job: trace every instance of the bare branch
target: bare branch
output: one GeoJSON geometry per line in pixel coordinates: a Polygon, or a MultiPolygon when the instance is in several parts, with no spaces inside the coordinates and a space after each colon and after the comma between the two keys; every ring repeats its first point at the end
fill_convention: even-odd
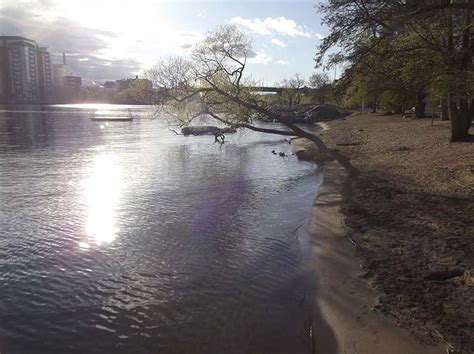
{"type": "MultiPolygon", "coordinates": [[[[268,108],[263,100],[259,99],[257,94],[250,92],[248,83],[244,78],[244,71],[248,56],[252,53],[250,40],[234,26],[223,26],[210,33],[204,40],[195,47],[190,59],[174,58],[159,63],[150,74],[156,84],[160,85],[165,95],[169,100],[166,105],[169,116],[174,118],[182,127],[188,125],[196,118],[205,115],[211,117],[231,129],[238,129],[243,128],[258,132],[293,137],[305,137],[314,142],[320,151],[331,154],[339,161],[347,166],[348,160],[331,150],[315,135],[291,123],[289,119],[268,108]],[[284,124],[281,130],[254,125],[253,121],[264,118],[284,124]]],[[[291,102],[298,103],[306,82],[302,75],[297,74],[285,83],[291,95],[295,95],[291,102]]],[[[224,140],[224,133],[228,130],[224,128],[215,130],[215,137],[224,140]]]]}

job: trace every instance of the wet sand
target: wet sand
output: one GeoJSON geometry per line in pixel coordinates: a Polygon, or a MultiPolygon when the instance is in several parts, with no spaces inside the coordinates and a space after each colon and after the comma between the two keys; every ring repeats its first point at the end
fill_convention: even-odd
{"type": "Polygon", "coordinates": [[[313,208],[309,223],[309,231],[312,237],[313,267],[317,280],[317,287],[313,317],[314,323],[314,333],[315,353],[333,354],[346,353],[423,354],[445,353],[441,346],[434,347],[421,344],[405,330],[397,326],[392,320],[372,309],[377,303],[377,293],[361,275],[363,273],[355,256],[354,247],[347,238],[341,208],[349,191],[345,172],[338,164],[331,162],[324,167],[324,180],[313,208]]]}
{"type": "MultiPolygon", "coordinates": [[[[449,122],[435,121],[433,127],[430,119],[414,120],[401,117],[369,114],[352,116],[328,122],[319,134],[329,147],[337,149],[351,158],[351,162],[360,172],[360,176],[350,181],[351,189],[340,180],[344,170],[335,168],[333,162],[326,165],[325,180],[313,210],[311,230],[313,234],[315,266],[319,284],[316,337],[320,353],[471,353],[474,347],[473,325],[474,311],[474,252],[472,215],[474,215],[474,146],[473,142],[449,143],[449,122]]],[[[306,150],[305,156],[319,160],[315,147],[304,139],[292,140],[293,150],[306,150]]]]}
{"type": "Polygon", "coordinates": [[[364,271],[364,275],[380,295],[376,310],[394,319],[398,325],[409,330],[421,341],[432,344],[441,343],[450,348],[450,352],[471,354],[474,350],[474,243],[472,237],[474,233],[474,139],[474,127],[471,128],[471,139],[464,142],[450,143],[449,123],[435,119],[432,126],[431,119],[413,119],[395,115],[389,116],[378,114],[357,114],[349,117],[328,122],[330,129],[322,132],[320,137],[332,148],[336,148],[351,158],[351,162],[360,172],[360,176],[352,181],[352,197],[342,208],[347,237],[356,243],[356,255],[364,271]]]}

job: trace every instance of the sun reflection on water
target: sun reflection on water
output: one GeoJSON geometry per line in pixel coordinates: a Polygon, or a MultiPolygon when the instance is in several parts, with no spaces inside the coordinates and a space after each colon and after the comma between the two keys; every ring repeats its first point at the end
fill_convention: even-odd
{"type": "MultiPolygon", "coordinates": [[[[122,179],[121,168],[112,154],[100,154],[95,157],[91,174],[87,181],[86,188],[86,200],[88,211],[86,226],[86,234],[94,240],[99,245],[112,242],[116,237],[118,230],[116,226],[116,209],[120,200],[122,179]]],[[[81,248],[89,248],[87,247],[82,247],[88,243],[82,242],[81,248]]]]}

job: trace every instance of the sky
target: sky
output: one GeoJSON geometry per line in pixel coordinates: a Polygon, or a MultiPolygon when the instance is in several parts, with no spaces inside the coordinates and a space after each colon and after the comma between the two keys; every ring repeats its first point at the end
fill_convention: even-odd
{"type": "Polygon", "coordinates": [[[73,75],[82,76],[85,84],[100,84],[106,81],[141,75],[161,58],[173,55],[189,55],[190,48],[208,32],[223,24],[234,24],[252,38],[255,55],[248,64],[247,75],[267,86],[299,73],[306,77],[315,72],[313,58],[320,40],[327,34],[327,29],[321,26],[320,18],[315,7],[316,0],[207,0],[4,0],[0,0],[0,34],[24,36],[37,41],[39,45],[48,47],[54,63],[61,63],[61,53],[66,52],[68,65],[73,75]]]}

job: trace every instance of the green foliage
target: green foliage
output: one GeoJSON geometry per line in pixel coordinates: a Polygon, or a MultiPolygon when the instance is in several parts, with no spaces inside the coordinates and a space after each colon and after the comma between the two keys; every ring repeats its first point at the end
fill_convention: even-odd
{"type": "Polygon", "coordinates": [[[366,100],[367,94],[367,88],[364,79],[361,75],[358,75],[350,80],[349,84],[345,90],[341,103],[344,108],[358,108],[358,106],[363,104],[366,100]]]}
{"type": "Polygon", "coordinates": [[[335,92],[342,98],[341,103],[348,107],[355,107],[375,101],[383,108],[389,110],[397,110],[415,105],[422,105],[428,97],[431,101],[449,98],[460,105],[474,95],[473,63],[474,47],[474,7],[472,1],[389,1],[348,0],[324,2],[318,9],[324,14],[323,22],[330,28],[330,33],[322,42],[315,58],[317,65],[323,65],[326,51],[332,47],[340,48],[338,53],[329,56],[326,67],[331,67],[345,61],[347,68],[336,86],[335,92]]]}
{"type": "Polygon", "coordinates": [[[329,90],[330,82],[329,75],[328,77],[327,73],[323,72],[324,73],[315,73],[310,77],[309,82],[310,86],[316,90],[315,94],[317,95],[317,99],[318,103],[323,104],[325,103],[327,97],[326,97],[329,90]]]}

